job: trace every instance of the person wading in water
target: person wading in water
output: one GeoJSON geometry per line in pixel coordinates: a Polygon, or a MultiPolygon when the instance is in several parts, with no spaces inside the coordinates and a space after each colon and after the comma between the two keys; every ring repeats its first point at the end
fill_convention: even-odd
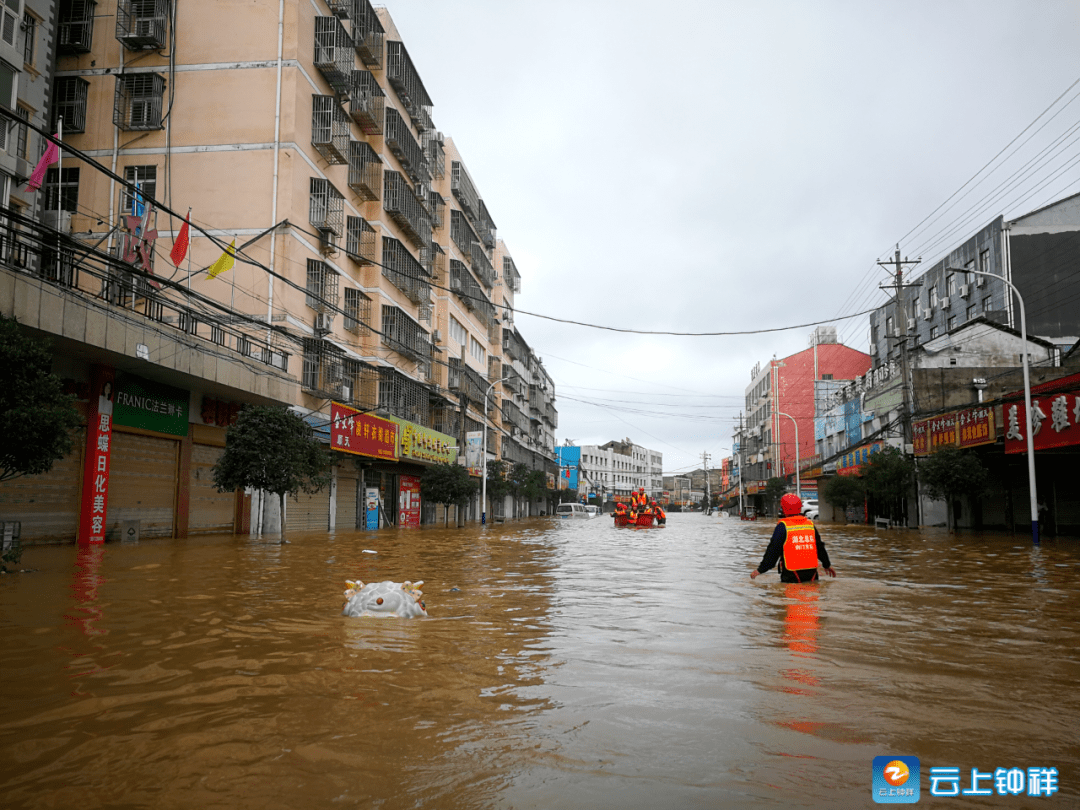
{"type": "Polygon", "coordinates": [[[832,577],[836,576],[819,533],[813,522],[801,514],[802,502],[796,494],[788,493],[781,498],[781,516],[760,564],[750,575],[752,579],[778,565],[781,581],[787,583],[811,582],[819,579],[817,564],[820,559],[826,573],[832,577]]]}

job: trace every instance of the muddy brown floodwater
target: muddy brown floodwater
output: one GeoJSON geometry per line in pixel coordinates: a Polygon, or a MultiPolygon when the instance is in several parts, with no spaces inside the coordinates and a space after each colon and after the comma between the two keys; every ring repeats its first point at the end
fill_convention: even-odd
{"type": "Polygon", "coordinates": [[[32,572],[0,577],[0,805],[16,808],[511,808],[871,808],[871,764],[875,755],[914,755],[922,761],[921,807],[1080,808],[1080,540],[1048,541],[1036,548],[1021,536],[878,531],[864,527],[822,527],[839,578],[814,586],[783,586],[774,572],[750,582],[773,524],[675,513],[664,530],[614,529],[609,518],[558,523],[548,518],[488,527],[296,535],[284,546],[228,536],[100,547],[30,547],[21,564],[32,572]],[[347,619],[340,616],[345,579],[422,581],[429,619],[347,619]],[[971,788],[970,770],[1057,768],[1059,781],[1053,794],[930,796],[929,768],[959,767],[962,790],[971,788]]]}

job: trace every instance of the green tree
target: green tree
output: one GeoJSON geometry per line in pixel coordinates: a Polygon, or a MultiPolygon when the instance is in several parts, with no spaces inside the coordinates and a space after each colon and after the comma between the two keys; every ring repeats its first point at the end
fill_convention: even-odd
{"type": "Polygon", "coordinates": [[[858,476],[852,475],[838,475],[829,478],[822,489],[821,494],[825,501],[842,511],[846,515],[848,509],[862,504],[865,500],[866,490],[865,482],[858,476]]]}
{"type": "Polygon", "coordinates": [[[962,495],[974,499],[988,491],[990,481],[989,474],[979,458],[974,452],[951,445],[946,445],[939,448],[920,464],[919,477],[929,497],[935,500],[945,500],[947,508],[947,526],[951,532],[954,527],[953,502],[962,495]]]}
{"type": "Polygon", "coordinates": [[[72,449],[72,432],[81,422],[72,396],[64,394],[59,378],[51,373],[51,356],[46,345],[26,334],[15,320],[0,316],[0,437],[0,482],[22,476],[42,474],[51,470],[55,462],[65,457],[72,449]]]}
{"type": "MultiPolygon", "coordinates": [[[[453,505],[458,507],[459,517],[462,509],[480,488],[480,483],[472,478],[465,467],[458,464],[442,463],[426,468],[421,478],[421,498],[425,501],[444,505],[444,525],[448,524],[448,506],[453,505]]],[[[458,526],[464,523],[459,519],[458,526]]],[[[489,479],[489,493],[491,482],[489,479]]]]}
{"type": "Polygon", "coordinates": [[[778,477],[773,477],[767,480],[764,495],[767,504],[779,514],[777,503],[786,490],[786,479],[778,477]]]}
{"type": "Polygon", "coordinates": [[[309,493],[317,492],[329,484],[332,454],[319,443],[311,427],[299,415],[282,407],[266,406],[248,406],[241,411],[236,422],[227,430],[225,451],[213,469],[213,479],[218,491],[225,492],[249,488],[267,491],[278,495],[281,512],[281,540],[285,542],[285,496],[302,491],[309,493]]]}
{"type": "Polygon", "coordinates": [[[891,520],[901,520],[904,515],[904,503],[915,481],[915,464],[913,459],[901,452],[899,448],[887,446],[872,455],[869,461],[860,466],[860,473],[868,493],[874,497],[877,506],[888,511],[888,515],[891,520]]]}

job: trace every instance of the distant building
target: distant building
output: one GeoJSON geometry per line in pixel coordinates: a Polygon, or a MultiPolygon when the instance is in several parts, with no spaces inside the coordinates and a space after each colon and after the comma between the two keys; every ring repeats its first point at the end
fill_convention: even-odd
{"type": "Polygon", "coordinates": [[[587,485],[590,493],[595,493],[599,499],[604,501],[620,499],[643,488],[651,498],[660,498],[664,489],[662,467],[663,455],[625,439],[600,445],[585,445],[581,447],[581,459],[580,466],[583,486],[587,485]]]}

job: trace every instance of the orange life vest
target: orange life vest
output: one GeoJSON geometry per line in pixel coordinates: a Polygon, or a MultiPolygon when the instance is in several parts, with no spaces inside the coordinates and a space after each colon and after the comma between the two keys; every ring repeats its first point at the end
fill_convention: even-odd
{"type": "Polygon", "coordinates": [[[783,549],[784,567],[790,571],[810,569],[816,569],[818,562],[816,547],[816,537],[814,523],[804,516],[781,517],[780,522],[786,529],[786,537],[783,549]]]}

